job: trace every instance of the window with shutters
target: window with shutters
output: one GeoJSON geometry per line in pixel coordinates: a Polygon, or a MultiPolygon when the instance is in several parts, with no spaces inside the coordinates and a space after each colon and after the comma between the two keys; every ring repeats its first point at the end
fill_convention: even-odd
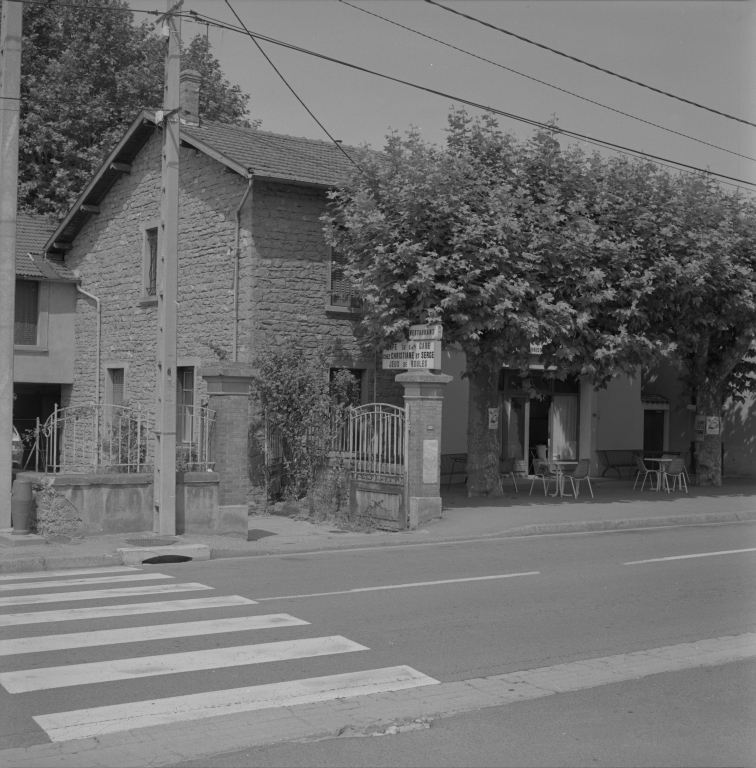
{"type": "Polygon", "coordinates": [[[362,309],[362,301],[356,294],[346,277],[345,272],[347,261],[345,255],[337,250],[332,249],[330,258],[328,290],[329,294],[328,303],[329,309],[345,311],[362,309]]]}
{"type": "Polygon", "coordinates": [[[143,239],[142,294],[140,298],[140,304],[153,304],[157,302],[157,278],[159,254],[159,226],[157,222],[152,222],[143,229],[143,239]]]}
{"type": "Polygon", "coordinates": [[[38,342],[39,296],[39,281],[16,280],[15,289],[14,345],[36,346],[38,342]]]}

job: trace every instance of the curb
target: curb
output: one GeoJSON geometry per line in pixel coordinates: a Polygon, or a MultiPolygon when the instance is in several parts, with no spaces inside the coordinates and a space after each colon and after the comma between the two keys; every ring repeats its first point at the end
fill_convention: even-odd
{"type": "MultiPolygon", "coordinates": [[[[528,525],[493,533],[468,536],[455,536],[425,540],[397,540],[376,542],[364,541],[345,544],[341,546],[324,548],[300,547],[283,550],[277,549],[262,549],[253,551],[214,548],[210,549],[210,560],[222,559],[282,556],[297,554],[313,554],[388,547],[413,546],[545,535],[608,532],[668,527],[756,521],[756,509],[739,512],[730,512],[682,515],[648,518],[632,518],[604,521],[585,521],[528,525]]],[[[38,557],[0,562],[0,573],[57,570],[70,568],[121,565],[122,561],[120,554],[114,554],[71,557],[38,557]]]]}

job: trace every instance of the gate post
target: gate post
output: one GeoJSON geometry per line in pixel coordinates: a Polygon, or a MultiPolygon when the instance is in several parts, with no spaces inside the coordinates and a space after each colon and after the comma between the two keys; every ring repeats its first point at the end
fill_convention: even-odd
{"type": "Polygon", "coordinates": [[[407,444],[406,455],[407,493],[408,528],[413,529],[430,520],[441,516],[442,504],[440,493],[440,454],[442,422],[443,389],[454,377],[444,374],[435,374],[425,370],[405,372],[396,376],[396,381],[404,386],[404,397],[406,413],[407,444]]]}
{"type": "Polygon", "coordinates": [[[215,471],[220,475],[218,520],[210,524],[219,533],[235,533],[246,536],[248,525],[247,495],[249,487],[248,457],[249,417],[249,394],[255,369],[250,363],[221,363],[199,369],[199,373],[206,381],[209,407],[216,412],[215,423],[211,439],[210,452],[215,465],[215,471]]]}

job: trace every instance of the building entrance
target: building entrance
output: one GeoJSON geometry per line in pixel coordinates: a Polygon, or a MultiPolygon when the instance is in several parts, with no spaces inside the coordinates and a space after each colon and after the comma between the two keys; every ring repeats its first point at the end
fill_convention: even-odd
{"type": "Polygon", "coordinates": [[[578,458],[579,379],[573,377],[563,380],[544,378],[542,371],[532,371],[527,378],[522,378],[519,372],[503,369],[499,377],[500,405],[499,429],[502,458],[515,458],[517,471],[532,474],[536,460],[570,460],[578,458]]]}

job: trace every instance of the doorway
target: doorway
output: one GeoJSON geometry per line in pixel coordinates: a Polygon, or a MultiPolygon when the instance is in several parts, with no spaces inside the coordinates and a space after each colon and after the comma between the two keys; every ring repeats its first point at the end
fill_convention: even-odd
{"type": "Polygon", "coordinates": [[[665,410],[644,410],[643,452],[663,452],[664,448],[664,434],[665,410]]]}

